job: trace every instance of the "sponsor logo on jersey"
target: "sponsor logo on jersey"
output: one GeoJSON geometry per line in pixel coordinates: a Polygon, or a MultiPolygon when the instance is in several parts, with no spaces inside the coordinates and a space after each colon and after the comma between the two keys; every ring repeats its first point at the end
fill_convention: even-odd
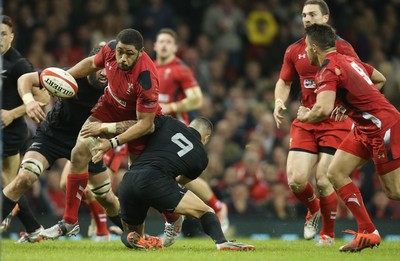
{"type": "Polygon", "coordinates": [[[305,79],[304,82],[304,87],[310,89],[315,89],[316,87],[315,81],[311,79],[305,79]]]}
{"type": "Polygon", "coordinates": [[[305,53],[303,54],[298,54],[298,59],[300,60],[301,59],[305,59],[306,58],[306,54],[305,53]]]}

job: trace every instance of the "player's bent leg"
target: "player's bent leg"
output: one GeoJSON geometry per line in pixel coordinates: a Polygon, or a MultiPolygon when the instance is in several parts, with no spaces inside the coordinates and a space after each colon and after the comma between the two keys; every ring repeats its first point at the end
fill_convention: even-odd
{"type": "Polygon", "coordinates": [[[2,184],[3,188],[11,182],[16,176],[18,172],[18,168],[20,163],[20,155],[19,153],[8,157],[4,157],[3,160],[2,165],[3,163],[2,170],[2,184]]]}
{"type": "Polygon", "coordinates": [[[334,236],[335,238],[334,229],[335,224],[338,202],[337,195],[333,188],[333,186],[330,182],[327,176],[327,173],[329,165],[332,160],[333,156],[329,154],[325,153],[320,153],[320,158],[319,162],[317,166],[316,177],[316,186],[319,192],[320,205],[322,221],[322,225],[317,246],[329,246],[335,244],[334,236]]]}
{"type": "Polygon", "coordinates": [[[3,191],[6,196],[10,199],[14,201],[18,201],[21,196],[28,190],[32,187],[33,183],[37,181],[39,177],[49,165],[45,157],[38,153],[33,151],[29,151],[25,154],[24,158],[19,166],[20,168],[17,176],[9,185],[5,187],[3,191]]]}
{"type": "Polygon", "coordinates": [[[304,226],[304,238],[309,240],[314,238],[318,231],[318,224],[320,216],[320,211],[319,200],[315,195],[313,186],[309,182],[310,177],[314,174],[316,165],[318,161],[318,154],[301,151],[290,150],[288,156],[287,162],[288,176],[288,183],[289,187],[299,201],[300,201],[307,206],[308,212],[304,226]]]}
{"type": "Polygon", "coordinates": [[[352,181],[350,177],[353,170],[362,165],[366,162],[366,160],[349,153],[342,150],[338,149],[331,163],[328,168],[327,176],[330,182],[333,186],[335,190],[337,190],[348,184],[352,181]]]}
{"type": "Polygon", "coordinates": [[[296,193],[300,192],[304,189],[308,182],[310,178],[314,173],[314,169],[318,161],[318,156],[319,155],[300,151],[289,151],[288,155],[287,164],[287,172],[288,184],[292,192],[296,193]]]}
{"type": "Polygon", "coordinates": [[[221,224],[222,229],[225,233],[229,227],[228,210],[227,205],[219,200],[217,198],[213,192],[209,185],[206,181],[199,177],[199,178],[193,180],[184,186],[195,194],[215,211],[221,224]]]}
{"type": "Polygon", "coordinates": [[[386,174],[382,175],[379,176],[380,183],[384,190],[386,195],[391,199],[394,200],[400,200],[400,168],[386,174]]]}
{"type": "Polygon", "coordinates": [[[89,187],[91,191],[96,199],[104,208],[108,216],[114,216],[118,215],[120,206],[118,199],[111,189],[111,181],[109,176],[106,171],[101,173],[95,174],[91,174],[89,177],[89,187]]]}
{"type": "Polygon", "coordinates": [[[98,143],[97,139],[94,137],[82,138],[84,137],[79,136],[77,140],[77,142],[75,146],[71,152],[71,173],[77,174],[84,173],[88,171],[88,164],[91,159],[92,155],[92,150],[98,143]]]}

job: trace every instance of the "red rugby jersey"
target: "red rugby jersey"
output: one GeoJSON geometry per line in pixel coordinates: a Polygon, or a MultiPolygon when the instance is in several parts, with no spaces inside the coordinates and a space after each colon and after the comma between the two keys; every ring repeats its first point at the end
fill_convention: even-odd
{"type": "Polygon", "coordinates": [[[116,41],[113,40],[103,47],[100,52],[96,54],[94,62],[97,67],[105,68],[109,84],[104,93],[106,97],[112,100],[113,104],[122,110],[131,111],[148,112],[146,113],[154,112],[159,116],[161,113],[161,108],[158,103],[159,80],[155,65],[147,53],[143,52],[131,70],[127,71],[119,69],[115,56],[116,41]]]}
{"type": "Polygon", "coordinates": [[[370,79],[371,71],[373,71],[373,67],[358,60],[353,57],[340,54],[336,52],[332,52],[327,55],[321,67],[316,76],[317,93],[329,90],[336,92],[336,101],[348,110],[348,116],[354,121],[355,125],[359,130],[367,135],[373,135],[384,132],[398,122],[400,118],[400,114],[397,110],[374,85],[370,79]]]}
{"type": "MultiPolygon", "coordinates": [[[[306,50],[305,36],[287,48],[285,53],[282,67],[280,73],[280,78],[285,81],[293,81],[296,73],[299,75],[300,82],[301,88],[301,100],[303,105],[309,108],[312,108],[316,101],[315,86],[315,76],[319,68],[318,66],[313,66],[310,64],[306,50]]],[[[358,57],[353,48],[349,43],[342,39],[343,38],[338,37],[336,41],[336,47],[338,52],[344,54],[352,56],[358,58],[358,57]]]]}
{"type": "MultiPolygon", "coordinates": [[[[193,74],[190,68],[180,59],[176,57],[172,61],[167,64],[159,65],[156,60],[155,62],[158,72],[160,82],[159,95],[159,103],[165,103],[177,102],[186,98],[185,90],[198,86],[198,83],[193,74]]],[[[170,115],[187,124],[189,123],[188,115],[185,111],[180,113],[173,113],[170,115]]]]}

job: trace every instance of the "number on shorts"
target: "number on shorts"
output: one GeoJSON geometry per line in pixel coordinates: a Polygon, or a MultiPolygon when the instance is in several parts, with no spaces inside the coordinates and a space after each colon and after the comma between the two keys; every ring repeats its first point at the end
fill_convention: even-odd
{"type": "Polygon", "coordinates": [[[193,149],[193,144],[181,133],[176,133],[175,135],[171,137],[171,141],[177,145],[182,149],[176,153],[179,155],[177,156],[181,157],[193,149]]]}

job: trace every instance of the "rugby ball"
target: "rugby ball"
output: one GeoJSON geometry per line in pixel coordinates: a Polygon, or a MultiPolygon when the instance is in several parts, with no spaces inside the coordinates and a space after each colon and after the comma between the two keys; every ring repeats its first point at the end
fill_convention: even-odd
{"type": "Polygon", "coordinates": [[[78,91],[78,86],[76,80],[66,71],[62,69],[54,67],[50,67],[43,70],[40,75],[40,81],[42,86],[45,87],[50,94],[60,98],[71,98],[75,96],[78,91]]]}

